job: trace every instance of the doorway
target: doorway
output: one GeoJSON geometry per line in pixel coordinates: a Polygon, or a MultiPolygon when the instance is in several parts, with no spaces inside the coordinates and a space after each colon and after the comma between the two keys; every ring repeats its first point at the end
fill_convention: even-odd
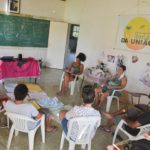
{"type": "Polygon", "coordinates": [[[66,48],[67,48],[66,50],[64,62],[64,68],[65,68],[75,60],[76,52],[77,45],[78,39],[79,34],[80,26],[76,24],[70,24],[69,27],[69,31],[68,29],[69,33],[68,31],[69,34],[66,48]]]}

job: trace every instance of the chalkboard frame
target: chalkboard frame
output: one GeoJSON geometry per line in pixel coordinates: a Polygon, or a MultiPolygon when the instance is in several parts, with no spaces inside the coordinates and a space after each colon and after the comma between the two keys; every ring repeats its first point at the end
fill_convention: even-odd
{"type": "Polygon", "coordinates": [[[16,15],[12,15],[0,14],[0,46],[10,46],[29,47],[40,47],[47,48],[48,46],[49,30],[50,24],[50,20],[34,18],[32,17],[16,15]]]}

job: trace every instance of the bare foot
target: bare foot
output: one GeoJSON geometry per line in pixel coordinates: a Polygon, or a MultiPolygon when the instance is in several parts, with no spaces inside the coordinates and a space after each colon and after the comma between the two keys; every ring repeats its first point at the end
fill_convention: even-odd
{"type": "Polygon", "coordinates": [[[105,117],[109,119],[112,119],[113,117],[110,113],[104,112],[102,112],[105,117]]]}

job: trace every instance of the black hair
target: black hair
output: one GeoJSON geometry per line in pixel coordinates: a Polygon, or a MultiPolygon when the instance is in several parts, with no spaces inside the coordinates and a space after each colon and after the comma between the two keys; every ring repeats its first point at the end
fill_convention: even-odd
{"type": "Polygon", "coordinates": [[[81,61],[84,62],[86,59],[86,55],[83,53],[79,53],[76,58],[77,58],[81,61]]]}
{"type": "Polygon", "coordinates": [[[127,66],[123,65],[118,66],[124,70],[122,71],[126,71],[126,67],[127,66]]]}
{"type": "Polygon", "coordinates": [[[82,90],[82,94],[83,102],[84,104],[88,104],[93,103],[95,97],[95,93],[93,87],[90,85],[85,85],[82,90]]]}
{"type": "Polygon", "coordinates": [[[14,95],[16,100],[20,100],[21,101],[22,100],[23,101],[25,97],[26,97],[28,93],[28,89],[26,85],[24,84],[19,84],[15,87],[14,91],[14,95]]]}

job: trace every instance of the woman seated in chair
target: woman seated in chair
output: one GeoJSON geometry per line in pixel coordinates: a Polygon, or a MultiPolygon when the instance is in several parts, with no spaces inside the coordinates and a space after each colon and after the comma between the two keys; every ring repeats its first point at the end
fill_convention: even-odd
{"type": "Polygon", "coordinates": [[[69,82],[73,80],[75,77],[75,75],[79,75],[83,73],[84,67],[84,65],[80,62],[84,62],[86,59],[86,55],[83,53],[79,53],[76,58],[76,61],[72,62],[66,69],[65,71],[64,78],[61,89],[57,94],[58,95],[65,95],[63,94],[67,91],[69,84],[69,82]]]}
{"type": "MultiPolygon", "coordinates": [[[[112,94],[113,90],[118,89],[122,89],[126,86],[127,82],[127,79],[124,72],[125,72],[126,68],[126,66],[122,65],[120,65],[118,69],[116,74],[106,83],[108,84],[100,85],[101,86],[95,89],[96,104],[96,108],[97,108],[101,107],[105,100],[106,100],[107,96],[110,96],[112,94]],[[102,93],[101,95],[99,94],[102,93]]],[[[115,95],[116,96],[120,95],[121,94],[116,92],[115,95]]]]}
{"type": "MultiPolygon", "coordinates": [[[[85,85],[82,90],[82,95],[83,105],[79,106],[74,106],[71,110],[67,112],[68,111],[61,111],[59,115],[63,129],[66,134],[67,134],[68,131],[67,124],[70,119],[77,117],[81,117],[94,116],[98,116],[100,119],[101,122],[101,116],[99,112],[100,111],[95,110],[92,106],[93,102],[94,102],[95,94],[93,87],[90,85],[85,85]]],[[[77,129],[76,127],[75,125],[75,129],[77,129]]],[[[98,125],[99,127],[99,124],[98,125]]]]}

